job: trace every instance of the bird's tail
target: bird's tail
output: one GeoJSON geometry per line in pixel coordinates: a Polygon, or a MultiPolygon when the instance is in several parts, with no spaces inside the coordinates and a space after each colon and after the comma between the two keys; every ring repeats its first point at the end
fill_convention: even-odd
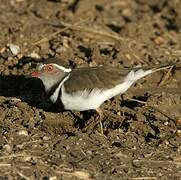
{"type": "Polygon", "coordinates": [[[171,63],[173,64],[167,64],[157,65],[147,68],[149,67],[144,68],[146,67],[138,67],[131,70],[128,74],[125,80],[128,81],[134,82],[138,80],[139,79],[143,78],[143,77],[158,71],[169,68],[174,66],[176,64],[171,63]]]}

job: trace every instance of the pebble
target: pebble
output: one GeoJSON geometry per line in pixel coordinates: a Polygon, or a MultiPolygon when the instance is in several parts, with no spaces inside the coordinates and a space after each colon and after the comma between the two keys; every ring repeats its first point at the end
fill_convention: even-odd
{"type": "Polygon", "coordinates": [[[177,136],[181,137],[181,130],[177,130],[176,135],[177,133],[177,136]]]}
{"type": "Polygon", "coordinates": [[[44,136],[43,139],[44,140],[46,141],[50,139],[50,137],[46,136],[44,136]]]}
{"type": "Polygon", "coordinates": [[[176,119],[176,123],[177,125],[181,125],[181,117],[180,117],[176,119]]]}
{"type": "Polygon", "coordinates": [[[20,135],[28,136],[28,131],[24,130],[21,130],[17,133],[20,135]]]}
{"type": "Polygon", "coordinates": [[[164,39],[163,38],[159,36],[160,37],[156,37],[154,40],[154,42],[158,45],[160,45],[164,43],[164,39]]]}
{"type": "Polygon", "coordinates": [[[75,176],[79,179],[85,179],[83,180],[87,179],[86,180],[90,179],[90,174],[86,172],[80,171],[74,171],[73,174],[75,176]]]}
{"type": "Polygon", "coordinates": [[[125,9],[122,11],[122,15],[127,17],[131,17],[132,15],[131,9],[125,9]]]}
{"type": "Polygon", "coordinates": [[[93,154],[91,150],[87,150],[89,151],[86,151],[87,156],[88,155],[92,155],[93,154]]]}
{"type": "Polygon", "coordinates": [[[23,158],[25,162],[31,161],[32,157],[30,156],[24,156],[23,158]]]}
{"type": "Polygon", "coordinates": [[[27,56],[29,57],[37,59],[40,59],[42,57],[38,56],[40,55],[35,52],[32,52],[32,53],[27,56]]]}
{"type": "Polygon", "coordinates": [[[167,125],[166,126],[170,123],[167,121],[163,123],[165,124],[163,125],[167,125]]]}
{"type": "Polygon", "coordinates": [[[17,55],[20,51],[20,47],[18,45],[12,44],[11,43],[6,46],[8,46],[10,50],[13,55],[17,55]]]}
{"type": "Polygon", "coordinates": [[[121,112],[119,111],[118,110],[117,115],[121,116],[121,112]]]}
{"type": "Polygon", "coordinates": [[[49,180],[56,180],[58,178],[55,176],[51,176],[53,177],[49,177],[49,180]]]}

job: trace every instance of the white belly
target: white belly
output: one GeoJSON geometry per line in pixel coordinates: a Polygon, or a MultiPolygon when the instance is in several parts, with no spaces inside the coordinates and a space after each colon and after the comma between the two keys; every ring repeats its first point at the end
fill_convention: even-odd
{"type": "Polygon", "coordinates": [[[92,109],[96,109],[105,101],[119,94],[121,94],[123,93],[131,86],[132,82],[125,82],[118,85],[111,89],[106,90],[102,90],[96,89],[91,91],[91,93],[90,94],[87,90],[76,92],[78,93],[70,94],[66,93],[64,87],[65,86],[62,86],[62,90],[61,99],[65,109],[72,110],[82,111],[92,109]]]}

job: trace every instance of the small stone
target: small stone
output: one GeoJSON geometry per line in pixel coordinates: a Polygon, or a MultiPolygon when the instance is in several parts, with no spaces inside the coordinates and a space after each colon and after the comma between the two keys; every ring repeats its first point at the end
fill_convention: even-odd
{"type": "Polygon", "coordinates": [[[165,125],[167,126],[169,124],[167,120],[164,124],[165,125]]]}
{"type": "Polygon", "coordinates": [[[29,57],[37,59],[40,59],[42,57],[38,56],[40,55],[35,52],[32,52],[32,53],[27,56],[29,57]]]}
{"type": "Polygon", "coordinates": [[[121,116],[121,112],[119,111],[118,110],[117,115],[121,116]]]}
{"type": "Polygon", "coordinates": [[[79,179],[85,179],[83,180],[88,179],[86,180],[90,179],[90,174],[88,172],[80,171],[74,171],[73,174],[75,176],[79,179]]]}
{"type": "Polygon", "coordinates": [[[176,119],[176,124],[180,126],[181,124],[181,117],[180,117],[176,119]]]}
{"type": "Polygon", "coordinates": [[[177,130],[176,135],[177,133],[177,136],[181,137],[181,130],[177,130]]]}
{"type": "Polygon", "coordinates": [[[48,136],[44,136],[43,139],[44,140],[46,141],[50,139],[48,136]]]}
{"type": "Polygon", "coordinates": [[[122,15],[126,17],[131,17],[132,15],[131,9],[125,9],[122,11],[122,15]]]}
{"type": "Polygon", "coordinates": [[[86,151],[87,156],[88,155],[92,155],[93,154],[91,150],[87,150],[89,151],[86,151]]]}
{"type": "Polygon", "coordinates": [[[24,156],[23,159],[25,162],[31,161],[32,157],[30,156],[24,156]]]}
{"type": "Polygon", "coordinates": [[[165,143],[167,145],[169,145],[169,141],[166,140],[165,143]]]}
{"type": "Polygon", "coordinates": [[[20,135],[28,136],[28,131],[24,130],[21,130],[17,133],[20,135]]]}
{"type": "Polygon", "coordinates": [[[58,178],[55,176],[51,176],[53,177],[49,177],[49,180],[56,180],[58,178]]]}
{"type": "Polygon", "coordinates": [[[158,45],[160,45],[164,43],[164,39],[163,38],[159,36],[160,37],[156,37],[154,40],[154,42],[158,45]]]}
{"type": "Polygon", "coordinates": [[[8,46],[10,50],[13,55],[17,55],[20,51],[20,47],[18,45],[12,44],[11,43],[6,46],[8,46]]]}

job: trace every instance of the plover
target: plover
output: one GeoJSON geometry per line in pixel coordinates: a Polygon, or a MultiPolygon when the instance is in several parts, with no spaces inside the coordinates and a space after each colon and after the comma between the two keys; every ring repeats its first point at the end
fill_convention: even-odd
{"type": "Polygon", "coordinates": [[[100,106],[107,100],[117,95],[125,93],[130,87],[133,84],[138,80],[146,76],[159,70],[165,69],[173,65],[157,65],[151,68],[138,67],[132,68],[122,68],[105,66],[74,68],[76,69],[67,68],[58,64],[54,63],[50,63],[46,64],[40,63],[38,66],[38,70],[32,73],[31,76],[41,79],[44,85],[46,92],[50,99],[54,103],[61,103],[65,110],[69,110],[84,111],[93,109],[97,111],[100,117],[102,118],[102,112],[100,106]]]}

